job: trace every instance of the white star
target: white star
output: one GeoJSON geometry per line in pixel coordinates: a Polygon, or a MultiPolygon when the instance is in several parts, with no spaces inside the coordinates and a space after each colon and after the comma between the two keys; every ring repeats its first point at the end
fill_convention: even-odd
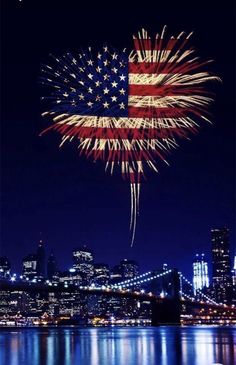
{"type": "Polygon", "coordinates": [[[98,52],[97,58],[100,59],[101,59],[102,55],[99,53],[98,52]]]}
{"type": "Polygon", "coordinates": [[[125,90],[123,88],[119,90],[120,94],[123,95],[125,94],[125,90]]]}
{"type": "Polygon", "coordinates": [[[122,74],[120,77],[119,75],[120,81],[125,81],[126,76],[122,74]]]}
{"type": "Polygon", "coordinates": [[[84,72],[84,68],[83,67],[79,67],[79,71],[82,72],[84,72]]]}
{"type": "Polygon", "coordinates": [[[64,97],[68,97],[69,95],[66,91],[63,95],[64,97]]]}
{"type": "Polygon", "coordinates": [[[104,66],[108,66],[109,62],[110,61],[107,60],[103,61],[104,66]]]}
{"type": "Polygon", "coordinates": [[[100,81],[96,81],[95,83],[96,87],[98,87],[102,84],[101,83],[100,81]]]}
{"type": "Polygon", "coordinates": [[[81,93],[79,96],[80,101],[81,100],[84,100],[84,95],[81,93]]]}
{"type": "Polygon", "coordinates": [[[91,74],[88,74],[88,78],[92,80],[93,78],[93,74],[89,73],[91,74]]]}
{"type": "Polygon", "coordinates": [[[103,90],[104,94],[108,94],[109,93],[109,89],[107,87],[103,90]]]}
{"type": "Polygon", "coordinates": [[[93,90],[90,86],[88,89],[88,92],[92,94],[93,92],[93,90]]]}
{"type": "Polygon", "coordinates": [[[112,71],[115,73],[117,73],[118,69],[114,67],[113,69],[112,67],[112,71]]]}
{"type": "Polygon", "coordinates": [[[84,85],[84,82],[83,81],[79,81],[80,84],[83,85],[84,85]]]}
{"type": "Polygon", "coordinates": [[[115,52],[112,56],[112,59],[117,59],[118,56],[115,52]]]}
{"type": "Polygon", "coordinates": [[[112,102],[116,102],[117,101],[117,97],[116,96],[112,96],[112,98],[111,96],[112,102]]]}
{"type": "Polygon", "coordinates": [[[103,103],[104,108],[109,108],[109,103],[105,102],[106,103],[103,103]]]}
{"type": "Polygon", "coordinates": [[[104,52],[108,52],[108,47],[106,45],[104,48],[103,46],[104,52]]]}
{"type": "Polygon", "coordinates": [[[112,87],[116,88],[118,84],[118,83],[114,81],[114,82],[111,83],[112,87]]]}
{"type": "Polygon", "coordinates": [[[100,101],[101,100],[101,96],[99,95],[97,95],[95,101],[100,101]]]}
{"type": "Polygon", "coordinates": [[[121,109],[125,109],[125,104],[123,102],[119,104],[120,108],[121,109]]]}
{"type": "Polygon", "coordinates": [[[111,77],[107,74],[106,74],[103,76],[104,80],[107,80],[111,77]]]}
{"type": "Polygon", "coordinates": [[[90,107],[92,107],[93,103],[90,101],[86,104],[90,107]]]}
{"type": "Polygon", "coordinates": [[[93,65],[93,61],[92,60],[88,60],[87,63],[87,64],[92,66],[93,65]]]}
{"type": "Polygon", "coordinates": [[[103,69],[98,66],[96,69],[97,72],[100,73],[101,73],[102,70],[103,69]]]}

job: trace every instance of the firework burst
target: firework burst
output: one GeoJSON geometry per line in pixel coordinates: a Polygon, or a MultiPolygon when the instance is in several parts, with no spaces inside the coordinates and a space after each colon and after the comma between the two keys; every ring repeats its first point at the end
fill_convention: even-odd
{"type": "Polygon", "coordinates": [[[134,37],[134,49],[129,53],[125,48],[121,53],[105,45],[100,52],[96,52],[89,48],[75,56],[67,52],[62,58],[53,57],[52,64],[43,66],[42,83],[50,87],[50,96],[41,98],[50,102],[50,109],[42,114],[51,116],[54,123],[42,133],[53,129],[62,135],[61,146],[66,142],[76,140],[81,155],[105,162],[105,169],[113,173],[114,168],[119,168],[123,177],[130,181],[131,201],[131,219],[130,224],[133,245],[139,207],[140,185],[147,167],[157,172],[157,161],[161,160],[168,164],[166,157],[169,151],[177,147],[180,139],[189,137],[191,133],[197,133],[200,121],[209,122],[208,106],[213,100],[210,94],[206,91],[205,86],[209,81],[220,80],[205,70],[205,65],[211,61],[202,61],[195,56],[195,52],[189,45],[190,34],[181,33],[177,36],[165,39],[164,35],[165,29],[152,40],[144,29],[134,37]]]}

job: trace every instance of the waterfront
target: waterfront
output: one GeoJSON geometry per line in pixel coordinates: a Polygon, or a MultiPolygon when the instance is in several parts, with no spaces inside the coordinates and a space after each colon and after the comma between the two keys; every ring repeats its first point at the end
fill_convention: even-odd
{"type": "Polygon", "coordinates": [[[0,365],[6,365],[123,365],[210,365],[215,364],[232,365],[236,364],[236,327],[205,327],[201,326],[187,327],[174,327],[164,326],[162,327],[130,327],[82,328],[74,327],[50,328],[46,327],[34,328],[1,328],[0,337],[0,365]]]}

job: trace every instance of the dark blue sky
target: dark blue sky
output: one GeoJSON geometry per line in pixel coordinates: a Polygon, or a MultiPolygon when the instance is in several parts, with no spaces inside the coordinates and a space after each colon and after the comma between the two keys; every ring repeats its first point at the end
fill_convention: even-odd
{"type": "Polygon", "coordinates": [[[22,257],[28,253],[35,251],[41,230],[48,252],[54,251],[62,269],[70,266],[73,247],[86,244],[94,250],[96,260],[115,264],[124,257],[135,259],[140,263],[142,270],[152,269],[166,262],[190,275],[193,256],[197,252],[205,252],[210,260],[210,228],[226,225],[231,229],[231,249],[235,252],[235,115],[234,111],[235,89],[235,48],[234,10],[230,2],[214,1],[181,1],[171,2],[147,1],[143,3],[112,1],[85,2],[68,0],[30,0],[2,0],[2,12],[2,88],[1,149],[1,253],[8,256],[16,270],[20,270],[22,257]],[[211,85],[216,94],[216,102],[211,110],[213,125],[204,125],[199,134],[189,142],[181,142],[181,148],[170,156],[171,167],[160,165],[160,174],[149,173],[141,192],[141,209],[134,247],[130,248],[129,217],[130,211],[129,184],[124,182],[119,175],[112,177],[104,172],[103,163],[95,163],[79,158],[76,147],[70,144],[58,150],[59,139],[56,134],[49,134],[42,137],[37,136],[49,123],[39,115],[43,110],[39,98],[43,91],[39,84],[40,64],[47,62],[49,53],[60,55],[68,50],[76,52],[80,47],[108,43],[118,48],[131,45],[131,35],[144,26],[153,33],[160,31],[166,23],[171,35],[183,30],[195,32],[192,41],[202,58],[214,58],[212,70],[223,79],[222,85],[211,85]]]}

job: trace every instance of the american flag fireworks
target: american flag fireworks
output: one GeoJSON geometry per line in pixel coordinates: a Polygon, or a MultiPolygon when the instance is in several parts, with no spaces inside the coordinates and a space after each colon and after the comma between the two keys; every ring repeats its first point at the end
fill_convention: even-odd
{"type": "Polygon", "coordinates": [[[164,38],[165,28],[152,40],[144,29],[134,37],[134,49],[130,52],[125,49],[119,52],[107,46],[103,47],[101,51],[96,52],[89,48],[75,56],[68,52],[61,58],[53,57],[52,64],[43,66],[42,82],[51,88],[50,96],[41,98],[50,101],[50,110],[42,114],[51,116],[54,123],[43,132],[53,129],[62,135],[61,147],[66,141],[77,141],[80,153],[95,160],[102,159],[105,163],[105,168],[112,173],[116,167],[120,168],[122,176],[129,180],[131,191],[131,217],[130,228],[132,232],[132,245],[134,240],[139,201],[140,185],[147,166],[157,172],[157,161],[162,160],[168,164],[166,157],[170,150],[176,148],[181,138],[189,138],[189,134],[197,132],[200,120],[209,122],[207,107],[213,101],[209,93],[205,90],[204,85],[210,81],[220,79],[205,70],[205,65],[211,61],[201,61],[195,55],[195,51],[188,45],[191,34],[187,35],[183,32],[176,37],[164,38]]]}

